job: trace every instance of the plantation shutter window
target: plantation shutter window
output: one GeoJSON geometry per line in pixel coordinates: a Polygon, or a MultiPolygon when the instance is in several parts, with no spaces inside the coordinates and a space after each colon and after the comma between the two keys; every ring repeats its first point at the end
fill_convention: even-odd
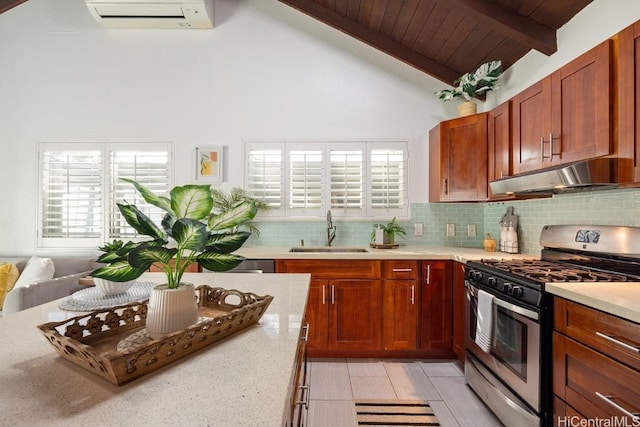
{"type": "Polygon", "coordinates": [[[364,205],[364,179],[365,167],[364,158],[365,154],[364,149],[364,144],[361,144],[363,148],[346,150],[336,149],[332,149],[330,153],[330,180],[331,184],[330,199],[330,207],[339,216],[362,216],[364,205]]]}
{"type": "Polygon", "coordinates": [[[371,209],[375,212],[381,212],[378,214],[374,213],[374,215],[400,215],[407,210],[408,198],[408,189],[407,156],[406,149],[401,146],[397,148],[374,148],[370,150],[370,189],[371,209]]]}
{"type": "Polygon", "coordinates": [[[245,142],[246,164],[245,185],[251,196],[265,201],[277,209],[268,211],[266,215],[286,217],[308,216],[315,217],[324,216],[329,208],[336,217],[366,218],[394,216],[401,217],[408,215],[408,155],[407,142],[397,141],[348,141],[344,142],[245,142]],[[265,153],[278,146],[277,154],[282,154],[281,161],[269,168],[265,153]],[[273,169],[273,180],[268,180],[269,172],[273,169]]]}
{"type": "Polygon", "coordinates": [[[42,172],[41,177],[41,215],[42,219],[40,233],[43,238],[58,239],[73,239],[100,238],[102,231],[102,223],[101,219],[102,201],[101,191],[103,178],[102,161],[102,154],[100,150],[61,150],[54,146],[41,153],[42,172]]]}
{"type": "Polygon", "coordinates": [[[275,215],[284,213],[284,206],[282,196],[284,185],[284,153],[283,146],[279,144],[264,146],[264,144],[253,145],[247,144],[246,149],[246,160],[245,189],[250,196],[263,201],[271,208],[264,215],[275,215]]]}
{"type": "Polygon", "coordinates": [[[163,215],[159,209],[146,203],[131,184],[121,181],[120,177],[133,179],[158,194],[168,194],[171,183],[171,143],[111,143],[93,142],[55,143],[45,142],[40,144],[40,187],[38,246],[47,248],[58,247],[96,247],[114,239],[135,239],[136,233],[121,216],[116,203],[135,204],[155,221],[160,221],[163,215]]]}
{"type": "Polygon", "coordinates": [[[323,152],[320,150],[291,150],[289,153],[289,209],[293,211],[301,209],[308,210],[322,209],[323,205],[323,152]]]}
{"type": "Polygon", "coordinates": [[[109,204],[109,238],[126,239],[138,236],[135,230],[125,222],[115,202],[136,205],[141,211],[152,219],[155,223],[160,224],[164,215],[164,211],[144,201],[133,185],[123,181],[119,178],[126,178],[134,180],[156,194],[168,196],[170,190],[169,185],[169,153],[165,151],[155,151],[127,150],[124,146],[110,145],[110,200],[115,201],[109,204]]]}

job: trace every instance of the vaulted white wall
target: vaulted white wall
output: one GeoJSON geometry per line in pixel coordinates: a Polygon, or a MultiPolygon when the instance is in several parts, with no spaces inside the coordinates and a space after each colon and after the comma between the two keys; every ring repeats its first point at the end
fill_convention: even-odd
{"type": "Polygon", "coordinates": [[[443,105],[431,93],[445,86],[436,80],[275,0],[216,0],[215,30],[106,30],[91,18],[82,0],[30,0],[0,16],[0,189],[4,198],[0,215],[0,254],[34,252],[37,202],[37,142],[42,140],[115,139],[154,139],[174,142],[175,185],[193,181],[195,150],[197,145],[223,145],[227,147],[227,187],[243,185],[242,140],[404,138],[410,141],[412,175],[410,195],[412,201],[427,200],[427,131],[440,120],[452,116],[455,105],[443,105]]]}

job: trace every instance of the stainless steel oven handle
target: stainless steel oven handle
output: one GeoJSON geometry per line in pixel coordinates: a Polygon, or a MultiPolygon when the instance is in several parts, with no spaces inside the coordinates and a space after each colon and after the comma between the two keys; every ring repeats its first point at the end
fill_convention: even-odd
{"type": "Polygon", "coordinates": [[[618,404],[613,400],[615,396],[607,396],[600,393],[596,391],[595,393],[598,397],[617,409],[633,419],[635,421],[640,421],[640,413],[634,413],[630,411],[618,404]]]}
{"type": "Polygon", "coordinates": [[[494,304],[533,320],[539,320],[539,314],[531,310],[515,305],[495,297],[493,300],[494,304]]]}
{"type": "MultiPolygon", "coordinates": [[[[528,309],[523,307],[518,306],[503,300],[498,297],[494,295],[493,301],[494,305],[499,306],[528,318],[536,321],[539,320],[539,314],[534,311],[528,309]]],[[[474,297],[477,296],[477,292],[478,290],[472,283],[465,279],[465,287],[474,297]]],[[[469,294],[467,297],[469,298],[469,294]]]]}

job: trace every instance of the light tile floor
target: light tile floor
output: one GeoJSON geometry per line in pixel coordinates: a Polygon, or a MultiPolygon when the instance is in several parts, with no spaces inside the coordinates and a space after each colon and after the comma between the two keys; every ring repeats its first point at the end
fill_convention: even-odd
{"type": "Polygon", "coordinates": [[[491,427],[502,426],[500,422],[465,383],[463,372],[455,361],[352,359],[311,359],[310,364],[310,400],[308,418],[308,427],[356,427],[355,411],[352,399],[378,399],[425,400],[429,401],[442,427],[491,427]]]}

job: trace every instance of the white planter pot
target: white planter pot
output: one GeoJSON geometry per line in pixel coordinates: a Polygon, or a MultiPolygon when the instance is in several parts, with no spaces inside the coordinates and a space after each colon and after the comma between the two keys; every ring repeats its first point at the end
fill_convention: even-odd
{"type": "Polygon", "coordinates": [[[169,289],[167,284],[158,285],[151,291],[148,306],[146,321],[146,328],[150,337],[154,339],[158,339],[173,332],[185,329],[198,321],[198,310],[196,298],[195,288],[193,284],[185,283],[174,289],[169,289]]]}

